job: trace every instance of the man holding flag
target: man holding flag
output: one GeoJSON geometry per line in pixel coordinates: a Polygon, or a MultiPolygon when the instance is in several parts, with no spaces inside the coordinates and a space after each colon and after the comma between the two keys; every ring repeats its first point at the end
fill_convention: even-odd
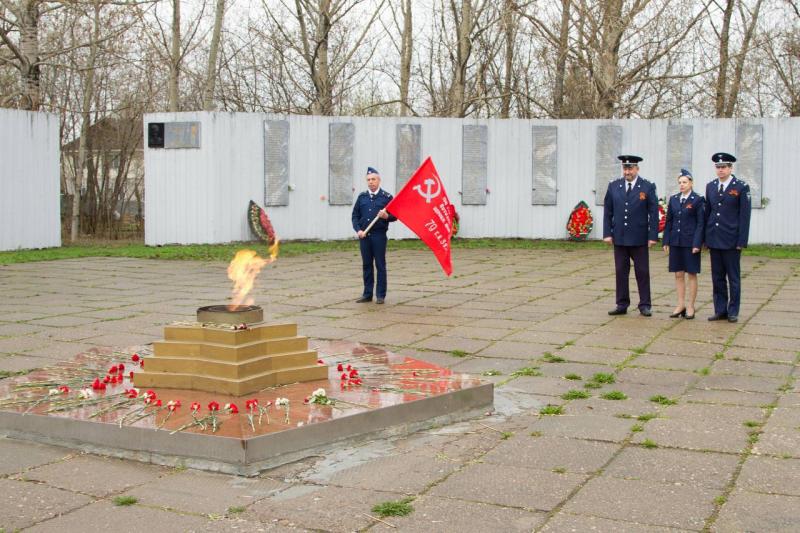
{"type": "MultiPolygon", "coordinates": [[[[378,227],[387,218],[400,220],[423,240],[434,253],[447,276],[451,275],[452,271],[450,244],[454,230],[455,208],[450,202],[438,173],[429,157],[417,170],[400,191],[370,223],[362,234],[369,234],[373,226],[378,227]]],[[[353,220],[354,228],[356,228],[356,209],[354,209],[353,220]]],[[[358,231],[360,239],[362,232],[358,231]]]]}
{"type": "Polygon", "coordinates": [[[374,270],[377,270],[376,303],[383,305],[387,290],[386,253],[388,227],[390,222],[397,220],[394,216],[390,215],[385,208],[392,199],[392,195],[380,188],[381,178],[377,170],[368,166],[366,178],[368,190],[360,193],[355,202],[352,214],[352,226],[359,239],[362,261],[364,288],[362,295],[356,302],[361,303],[371,302],[373,295],[373,288],[375,280],[374,270]]]}

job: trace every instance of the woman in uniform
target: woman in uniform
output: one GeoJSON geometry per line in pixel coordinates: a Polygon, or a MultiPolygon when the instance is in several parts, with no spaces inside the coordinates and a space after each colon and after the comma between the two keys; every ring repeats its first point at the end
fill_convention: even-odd
{"type": "Polygon", "coordinates": [[[681,169],[681,173],[677,178],[680,192],[670,197],[666,215],[666,223],[663,234],[663,250],[669,254],[669,272],[675,272],[677,304],[670,318],[682,318],[693,319],[695,315],[695,304],[698,286],[697,275],[701,269],[701,253],[704,231],[704,213],[705,199],[693,191],[693,176],[687,169],[681,169]]]}

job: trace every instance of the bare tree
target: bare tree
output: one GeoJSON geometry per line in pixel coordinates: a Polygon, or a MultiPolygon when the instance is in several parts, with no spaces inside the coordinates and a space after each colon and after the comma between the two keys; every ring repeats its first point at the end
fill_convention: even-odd
{"type": "Polygon", "coordinates": [[[203,110],[213,110],[213,103],[215,84],[217,77],[217,60],[219,44],[225,8],[225,0],[217,0],[216,2],[214,26],[212,32],[212,38],[209,52],[208,65],[206,71],[206,80],[203,89],[203,110]]]}

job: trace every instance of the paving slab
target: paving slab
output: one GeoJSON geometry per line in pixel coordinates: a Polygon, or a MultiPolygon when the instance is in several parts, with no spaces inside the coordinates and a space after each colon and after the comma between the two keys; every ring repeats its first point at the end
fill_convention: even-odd
{"type": "Polygon", "coordinates": [[[749,456],[743,465],[736,482],[737,488],[754,492],[788,495],[800,497],[800,459],[749,456]]]}
{"type": "Polygon", "coordinates": [[[7,479],[0,479],[0,530],[15,531],[84,506],[93,501],[90,497],[31,482],[7,479]]]}
{"type": "Polygon", "coordinates": [[[637,447],[626,447],[603,472],[603,476],[642,480],[667,484],[684,484],[701,486],[723,490],[732,479],[739,461],[739,456],[728,454],[670,449],[649,449],[637,447]]]}
{"type": "Polygon", "coordinates": [[[767,362],[791,364],[795,362],[797,357],[794,352],[779,350],[769,350],[753,348],[747,348],[735,346],[731,346],[725,352],[726,359],[762,362],[767,362]]]}
{"type": "Polygon", "coordinates": [[[537,431],[546,436],[578,438],[614,442],[621,442],[628,437],[632,421],[608,416],[585,414],[572,416],[544,416],[529,426],[528,431],[537,431]]]}
{"type": "Polygon", "coordinates": [[[773,364],[760,362],[725,360],[720,360],[715,362],[711,368],[711,375],[728,374],[747,376],[782,378],[784,379],[790,375],[794,368],[794,364],[773,364]]]}
{"type": "Polygon", "coordinates": [[[427,533],[433,531],[472,531],[479,527],[483,531],[531,532],[545,521],[546,513],[475,502],[469,502],[443,497],[425,496],[412,501],[414,511],[406,517],[388,517],[383,520],[396,527],[391,527],[379,522],[369,531],[402,531],[427,533]]]}
{"type": "Polygon", "coordinates": [[[638,523],[627,520],[614,520],[593,516],[577,515],[564,512],[559,512],[548,521],[542,531],[549,533],[573,533],[589,531],[621,533],[677,533],[691,530],[686,530],[638,523]]]}
{"type": "Polygon", "coordinates": [[[286,488],[284,483],[268,479],[254,479],[190,470],[174,472],[124,492],[126,495],[135,497],[141,504],[165,507],[188,513],[215,514],[223,515],[229,507],[247,506],[286,488]]]}
{"type": "Polygon", "coordinates": [[[327,487],[312,485],[295,485],[271,497],[263,499],[249,506],[241,516],[245,520],[266,523],[276,520],[283,525],[318,530],[342,532],[358,531],[377,522],[370,517],[372,507],[382,502],[402,500],[405,496],[401,493],[353,488],[327,487]]]}
{"type": "Polygon", "coordinates": [[[660,446],[694,450],[724,452],[737,454],[742,452],[748,445],[748,435],[745,427],[740,425],[710,426],[708,420],[676,419],[656,418],[648,422],[644,427],[644,431],[635,433],[631,442],[640,443],[649,440],[660,446]]]}
{"type": "Polygon", "coordinates": [[[717,390],[704,390],[692,389],[682,396],[682,401],[689,403],[705,403],[727,405],[733,405],[752,406],[756,407],[771,404],[776,401],[778,395],[774,393],[763,393],[743,391],[717,390]]]}
{"type": "Polygon", "coordinates": [[[0,463],[0,476],[12,474],[18,474],[32,468],[42,465],[59,461],[72,455],[74,451],[63,448],[16,440],[8,438],[0,438],[0,455],[3,459],[0,463]]]}
{"type": "Polygon", "coordinates": [[[144,507],[139,505],[127,506],[116,506],[107,501],[99,501],[61,516],[40,523],[25,531],[44,533],[48,532],[61,533],[68,531],[109,531],[134,533],[144,531],[150,531],[162,533],[194,531],[201,531],[209,521],[206,517],[182,514],[153,507],[144,507]]]}
{"type": "Polygon", "coordinates": [[[81,455],[30,469],[21,474],[24,479],[44,483],[50,486],[64,489],[97,497],[102,497],[128,489],[154,480],[165,473],[168,469],[145,464],[138,464],[119,459],[93,456],[89,455],[81,455]]]}
{"type": "Polygon", "coordinates": [[[797,511],[800,507],[800,498],[791,496],[760,494],[747,491],[734,491],[723,506],[717,519],[710,530],[716,532],[750,531],[797,532],[798,520],[797,511]]]}
{"type": "Polygon", "coordinates": [[[498,341],[491,344],[486,348],[476,354],[482,357],[492,357],[525,360],[533,359],[541,357],[544,353],[555,351],[556,345],[542,344],[535,344],[522,342],[498,341]]]}
{"type": "Polygon", "coordinates": [[[563,508],[564,512],[620,520],[625,520],[643,524],[695,530],[701,529],[713,510],[713,500],[720,492],[716,490],[697,486],[674,484],[664,484],[647,481],[621,479],[610,477],[601,477],[590,480],[563,508]]]}
{"type": "Polygon", "coordinates": [[[414,453],[379,458],[358,466],[337,473],[330,478],[329,483],[337,486],[398,492],[412,494],[423,491],[427,486],[444,478],[458,468],[458,462],[443,456],[435,457],[414,453]]]}
{"type": "Polygon", "coordinates": [[[431,495],[541,511],[549,511],[561,502],[579,485],[586,480],[586,476],[569,473],[556,473],[524,467],[493,464],[473,464],[452,475],[429,491],[431,495]]]}
{"type": "Polygon", "coordinates": [[[483,462],[512,466],[519,466],[550,471],[564,469],[568,472],[582,474],[588,474],[593,473],[603,467],[620,448],[618,444],[557,437],[534,437],[525,432],[521,432],[503,441],[482,458],[483,462]]]}
{"type": "Polygon", "coordinates": [[[668,370],[674,370],[693,371],[698,370],[709,365],[709,361],[705,358],[691,357],[661,354],[648,353],[640,356],[629,363],[627,367],[634,368],[646,368],[668,370]]]}
{"type": "Polygon", "coordinates": [[[775,392],[784,384],[785,380],[774,378],[731,375],[709,375],[698,381],[694,386],[698,389],[707,389],[726,390],[756,392],[762,392],[766,393],[775,392]]]}
{"type": "Polygon", "coordinates": [[[785,457],[800,458],[800,431],[795,428],[783,427],[779,426],[775,427],[767,425],[753,449],[753,453],[772,455],[780,457],[785,457]]]}

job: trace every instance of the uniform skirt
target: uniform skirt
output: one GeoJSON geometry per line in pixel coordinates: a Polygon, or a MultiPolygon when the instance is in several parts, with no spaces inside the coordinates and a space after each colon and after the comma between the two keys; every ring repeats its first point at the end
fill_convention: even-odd
{"type": "Polygon", "coordinates": [[[692,254],[692,247],[676,246],[669,246],[669,272],[678,272],[682,271],[694,274],[700,273],[701,269],[701,253],[692,254]]]}

